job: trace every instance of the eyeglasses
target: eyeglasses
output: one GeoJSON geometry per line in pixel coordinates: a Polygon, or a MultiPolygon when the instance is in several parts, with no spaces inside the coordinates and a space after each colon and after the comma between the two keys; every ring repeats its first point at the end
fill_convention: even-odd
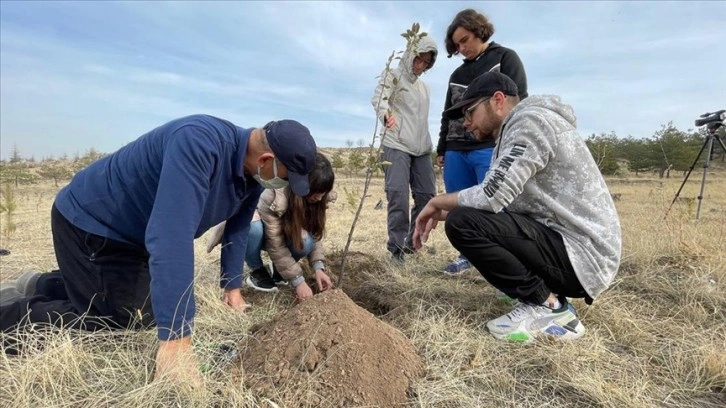
{"type": "Polygon", "coordinates": [[[471,121],[471,119],[473,112],[477,106],[481,103],[490,99],[490,97],[485,97],[487,98],[482,98],[464,111],[464,119],[467,121],[471,121]]]}

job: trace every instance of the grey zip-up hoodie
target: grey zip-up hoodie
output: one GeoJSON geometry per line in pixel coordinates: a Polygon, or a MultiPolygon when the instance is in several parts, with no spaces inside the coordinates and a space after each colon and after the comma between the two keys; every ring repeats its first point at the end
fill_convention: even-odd
{"type": "Polygon", "coordinates": [[[527,214],[561,234],[571,263],[580,283],[593,299],[610,285],[619,267],[621,252],[621,230],[618,216],[606,184],[586,145],[576,130],[576,121],[573,110],[556,96],[531,96],[515,106],[505,120],[495,150],[490,169],[481,184],[458,192],[459,205],[496,212],[505,211],[527,214]]]}
{"type": "MultiPolygon", "coordinates": [[[[387,74],[383,72],[371,102],[379,119],[383,122],[390,109],[398,124],[387,131],[382,142],[384,146],[403,151],[414,156],[429,154],[433,147],[429,131],[428,121],[430,101],[430,92],[428,86],[419,78],[414,75],[412,70],[415,54],[407,50],[402,56],[397,67],[387,74]],[[393,77],[399,78],[398,86],[402,88],[397,94],[396,99],[392,105],[388,99],[393,88],[393,77]]],[[[438,52],[435,40],[428,35],[419,40],[416,50],[419,54],[429,52],[434,52],[434,62],[438,52]]]]}

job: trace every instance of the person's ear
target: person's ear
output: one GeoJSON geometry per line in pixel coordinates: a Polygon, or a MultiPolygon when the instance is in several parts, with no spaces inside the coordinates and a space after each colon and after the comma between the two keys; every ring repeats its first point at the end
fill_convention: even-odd
{"type": "Polygon", "coordinates": [[[492,99],[494,104],[494,108],[497,112],[501,111],[505,108],[506,102],[506,96],[500,91],[496,91],[493,95],[491,99],[491,101],[492,99]]]}
{"type": "Polygon", "coordinates": [[[274,158],[274,154],[270,152],[266,152],[261,154],[258,156],[258,164],[261,168],[262,167],[266,164],[265,163],[273,159],[274,158]]]}

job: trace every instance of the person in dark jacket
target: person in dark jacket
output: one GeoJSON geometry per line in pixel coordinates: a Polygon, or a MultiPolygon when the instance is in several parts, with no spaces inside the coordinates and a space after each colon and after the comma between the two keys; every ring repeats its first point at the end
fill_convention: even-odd
{"type": "MultiPolygon", "coordinates": [[[[473,9],[465,9],[456,15],[447,30],[445,41],[448,58],[460,53],[464,58],[463,63],[451,74],[444,107],[445,111],[460,101],[469,84],[478,76],[489,71],[501,72],[511,78],[517,85],[520,99],[524,99],[528,96],[526,75],[522,62],[514,50],[504,47],[490,40],[495,31],[494,26],[486,16],[473,9]]],[[[446,193],[452,193],[479,184],[483,179],[490,166],[494,144],[491,140],[479,141],[465,128],[462,119],[450,119],[442,115],[437,152],[437,164],[444,167],[443,176],[446,193]]],[[[455,277],[473,266],[464,256],[459,256],[445,268],[444,273],[455,277]]]]}
{"type": "Polygon", "coordinates": [[[315,166],[316,145],[308,129],[297,121],[283,120],[268,123],[264,128],[241,128],[225,120],[205,115],[194,115],[171,121],[154,129],[110,155],[100,159],[78,173],[57,195],[51,213],[52,234],[59,271],[22,277],[14,288],[5,283],[0,308],[0,330],[7,331],[23,323],[49,323],[57,326],[89,330],[157,327],[160,346],[157,354],[156,377],[187,378],[198,384],[199,376],[191,342],[195,312],[194,289],[194,240],[222,221],[227,221],[221,256],[221,283],[224,303],[242,313],[248,307],[239,290],[243,282],[242,269],[250,223],[261,193],[266,188],[280,188],[287,185],[299,195],[306,196],[309,190],[308,175],[315,166]]]}

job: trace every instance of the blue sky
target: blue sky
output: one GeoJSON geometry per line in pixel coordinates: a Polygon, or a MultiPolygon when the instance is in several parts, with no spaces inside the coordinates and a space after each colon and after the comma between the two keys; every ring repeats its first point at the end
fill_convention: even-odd
{"type": "Polygon", "coordinates": [[[518,51],[527,71],[530,94],[557,94],[574,107],[582,135],[613,131],[620,136],[649,137],[669,120],[685,131],[701,113],[726,108],[726,41],[726,2],[203,2],[0,2],[0,157],[7,158],[15,145],[24,157],[71,156],[92,147],[110,153],[147,131],[171,119],[199,112],[223,117],[242,127],[260,126],[273,119],[292,118],[307,124],[321,147],[344,147],[347,140],[369,142],[376,122],[370,98],[388,54],[405,46],[399,34],[416,21],[437,40],[441,54],[434,68],[422,77],[431,87],[430,131],[435,144],[449,75],[461,62],[461,57],[446,58],[443,40],[448,23],[461,8],[474,7],[488,15],[497,28],[492,40],[518,51]]]}

